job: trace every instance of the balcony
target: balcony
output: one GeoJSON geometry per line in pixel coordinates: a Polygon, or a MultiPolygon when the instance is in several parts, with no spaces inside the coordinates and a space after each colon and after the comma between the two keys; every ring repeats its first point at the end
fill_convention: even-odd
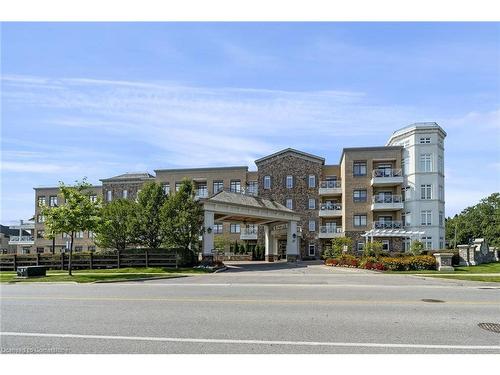
{"type": "Polygon", "coordinates": [[[373,224],[373,228],[376,229],[403,229],[402,221],[374,221],[373,224]]]}
{"type": "Polygon", "coordinates": [[[403,203],[401,195],[387,195],[383,196],[379,195],[372,196],[371,210],[376,211],[389,211],[400,210],[404,208],[404,203],[403,203]]]}
{"type": "Polygon", "coordinates": [[[341,184],[341,180],[332,180],[328,181],[320,181],[319,194],[320,195],[338,195],[342,194],[341,184]]]}
{"type": "Polygon", "coordinates": [[[337,203],[324,203],[326,204],[321,204],[319,212],[319,217],[337,217],[342,216],[342,205],[337,203]]]}
{"type": "Polygon", "coordinates": [[[326,226],[320,226],[319,236],[318,236],[321,240],[322,238],[326,239],[340,237],[343,235],[342,227],[326,226]]]}
{"type": "Polygon", "coordinates": [[[9,241],[9,245],[33,245],[34,243],[34,237],[32,236],[10,236],[9,241]]]}
{"type": "Polygon", "coordinates": [[[252,227],[246,227],[242,228],[240,235],[240,239],[243,240],[257,240],[258,236],[258,227],[256,226],[252,227]]]}
{"type": "Polygon", "coordinates": [[[372,175],[371,186],[395,186],[403,184],[403,175],[401,169],[392,169],[385,168],[381,169],[374,169],[372,175]]]}

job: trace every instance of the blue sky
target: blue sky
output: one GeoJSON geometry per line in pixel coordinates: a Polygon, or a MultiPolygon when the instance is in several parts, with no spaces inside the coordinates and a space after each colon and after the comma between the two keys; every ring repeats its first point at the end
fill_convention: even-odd
{"type": "Polygon", "coordinates": [[[420,121],[437,121],[447,132],[445,161],[446,173],[446,215],[452,215],[500,188],[500,23],[231,23],[3,23],[1,33],[1,121],[2,172],[1,222],[8,224],[15,220],[32,216],[34,209],[34,186],[55,185],[61,180],[69,183],[86,175],[91,182],[129,171],[153,170],[160,168],[227,165],[248,165],[254,170],[253,160],[286,147],[292,147],[325,157],[330,164],[338,163],[342,147],[383,145],[395,129],[420,121]]]}

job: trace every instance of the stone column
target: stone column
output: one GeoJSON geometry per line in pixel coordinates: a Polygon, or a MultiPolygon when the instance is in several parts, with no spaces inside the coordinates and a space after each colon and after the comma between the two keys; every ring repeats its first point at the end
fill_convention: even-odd
{"type": "Polygon", "coordinates": [[[264,225],[264,231],[265,239],[264,237],[265,245],[265,260],[268,262],[274,262],[274,253],[273,249],[274,245],[274,238],[272,238],[271,229],[270,225],[264,225]]]}
{"type": "Polygon", "coordinates": [[[440,271],[454,271],[454,267],[452,265],[452,261],[453,253],[435,253],[433,254],[436,259],[437,265],[437,270],[440,271]]]}
{"type": "Polygon", "coordinates": [[[212,262],[213,260],[214,239],[214,235],[213,231],[214,227],[214,212],[210,211],[204,211],[204,224],[203,238],[203,243],[202,262],[212,262]]]}
{"type": "Polygon", "coordinates": [[[289,221],[287,228],[287,246],[286,250],[287,252],[286,256],[287,258],[287,262],[296,262],[299,258],[298,236],[297,235],[297,221],[289,221]]]}

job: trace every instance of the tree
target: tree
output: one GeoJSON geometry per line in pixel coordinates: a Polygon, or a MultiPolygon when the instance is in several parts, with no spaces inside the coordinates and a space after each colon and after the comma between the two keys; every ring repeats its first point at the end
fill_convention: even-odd
{"type": "Polygon", "coordinates": [[[101,219],[97,228],[95,241],[99,247],[106,248],[113,248],[119,250],[123,250],[128,246],[136,242],[135,226],[137,218],[137,203],[126,199],[119,199],[111,202],[103,207],[101,214],[101,219]]]}
{"type": "Polygon", "coordinates": [[[421,254],[424,249],[424,245],[423,242],[417,240],[413,240],[410,246],[410,250],[411,254],[416,256],[421,254]]]}
{"type": "Polygon", "coordinates": [[[379,257],[380,253],[381,253],[383,248],[383,244],[379,241],[372,241],[374,242],[370,242],[366,243],[363,252],[363,256],[366,257],[379,257]]]}
{"type": "Polygon", "coordinates": [[[341,255],[343,252],[345,248],[349,248],[352,244],[352,239],[349,237],[339,237],[337,238],[333,238],[331,241],[331,248],[326,250],[323,255],[324,258],[335,258],[341,255]]]}
{"type": "Polygon", "coordinates": [[[67,233],[70,237],[69,261],[68,266],[68,274],[72,276],[72,256],[75,233],[81,231],[95,231],[98,225],[101,206],[100,200],[95,201],[91,201],[90,196],[90,188],[93,186],[87,182],[85,177],[81,182],[77,181],[74,186],[67,186],[60,182],[60,189],[63,203],[56,207],[42,206],[41,213],[45,219],[45,229],[50,236],[55,236],[56,234],[67,233]]]}
{"type": "Polygon", "coordinates": [[[455,248],[460,244],[467,244],[471,239],[480,238],[485,238],[487,242],[490,246],[500,246],[500,193],[494,193],[483,199],[477,204],[473,206],[465,208],[461,213],[456,215],[452,218],[447,218],[445,222],[446,237],[451,248],[455,248]]]}
{"type": "Polygon", "coordinates": [[[163,206],[161,213],[162,223],[163,243],[168,247],[180,248],[192,251],[195,255],[199,249],[199,238],[202,234],[203,226],[203,208],[200,202],[195,199],[195,191],[193,182],[184,178],[177,193],[170,195],[163,206]]]}
{"type": "Polygon", "coordinates": [[[216,236],[214,239],[214,246],[217,251],[221,252],[225,252],[225,250],[229,245],[230,247],[231,242],[230,238],[225,235],[220,235],[222,236],[216,236]]]}
{"type": "Polygon", "coordinates": [[[139,192],[137,202],[137,220],[135,223],[135,235],[138,239],[139,243],[152,249],[158,248],[162,244],[163,240],[162,222],[161,211],[163,206],[168,199],[159,183],[153,182],[148,182],[143,187],[141,191],[139,192]]]}

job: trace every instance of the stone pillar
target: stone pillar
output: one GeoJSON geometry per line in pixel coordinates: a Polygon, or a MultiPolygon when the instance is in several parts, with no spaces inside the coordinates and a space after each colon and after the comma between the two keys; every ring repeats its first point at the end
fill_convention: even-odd
{"type": "Polygon", "coordinates": [[[265,239],[264,237],[265,247],[265,260],[268,262],[274,262],[274,252],[273,248],[275,244],[274,243],[274,238],[272,238],[271,229],[270,225],[264,225],[264,231],[265,239]]]}
{"type": "Polygon", "coordinates": [[[453,253],[435,253],[433,254],[436,259],[437,265],[437,270],[440,271],[454,271],[454,269],[452,265],[452,261],[453,253]]]}
{"type": "Polygon", "coordinates": [[[297,221],[289,221],[287,228],[287,246],[286,250],[287,252],[286,256],[287,258],[287,262],[296,262],[299,258],[298,236],[297,235],[297,221]]]}
{"type": "Polygon", "coordinates": [[[204,224],[203,229],[204,227],[203,236],[203,243],[202,262],[213,262],[214,236],[213,230],[214,226],[214,212],[210,211],[204,211],[204,224]]]}

